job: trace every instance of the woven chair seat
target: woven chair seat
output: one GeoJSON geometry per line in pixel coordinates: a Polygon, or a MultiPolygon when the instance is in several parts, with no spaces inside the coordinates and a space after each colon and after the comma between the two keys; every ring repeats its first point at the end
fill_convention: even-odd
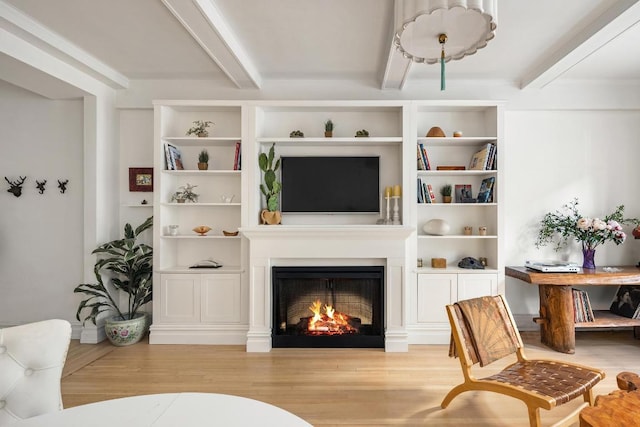
{"type": "Polygon", "coordinates": [[[599,373],[559,362],[544,360],[534,360],[532,361],[517,362],[507,367],[497,374],[482,379],[482,381],[494,381],[518,387],[554,399],[556,407],[584,394],[600,381],[601,377],[599,373]]]}

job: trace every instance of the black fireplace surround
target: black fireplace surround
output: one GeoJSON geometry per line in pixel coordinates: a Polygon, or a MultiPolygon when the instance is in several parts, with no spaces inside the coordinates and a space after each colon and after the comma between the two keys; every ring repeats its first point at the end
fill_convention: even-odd
{"type": "Polygon", "coordinates": [[[384,266],[310,266],[308,267],[272,267],[273,305],[273,317],[272,348],[384,348],[384,266]],[[314,316],[310,307],[316,301],[321,302],[322,306],[329,305],[338,313],[348,316],[348,330],[334,330],[315,332],[308,330],[309,320],[314,316]]]}

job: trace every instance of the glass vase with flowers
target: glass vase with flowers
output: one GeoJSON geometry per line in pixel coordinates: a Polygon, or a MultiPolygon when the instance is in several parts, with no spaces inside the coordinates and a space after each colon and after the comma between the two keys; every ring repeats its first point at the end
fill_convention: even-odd
{"type": "Polygon", "coordinates": [[[575,240],[581,244],[583,256],[583,269],[592,270],[596,268],[594,259],[596,247],[610,241],[620,246],[626,239],[626,234],[623,230],[622,225],[627,224],[638,224],[638,218],[624,218],[624,205],[617,206],[613,213],[606,215],[603,219],[583,216],[578,211],[578,199],[574,198],[570,203],[563,205],[562,209],[545,214],[540,224],[540,228],[536,243],[537,248],[554,242],[556,251],[566,246],[569,240],[575,240]]]}

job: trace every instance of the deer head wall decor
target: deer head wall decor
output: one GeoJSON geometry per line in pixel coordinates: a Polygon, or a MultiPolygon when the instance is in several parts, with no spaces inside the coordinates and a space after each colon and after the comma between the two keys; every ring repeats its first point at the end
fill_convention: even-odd
{"type": "Polygon", "coordinates": [[[64,181],[62,181],[58,180],[58,188],[60,189],[60,193],[62,193],[64,194],[67,188],[66,187],[69,181],[68,179],[64,181]]]}
{"type": "Polygon", "coordinates": [[[47,182],[47,180],[41,181],[36,180],[36,186],[39,192],[39,194],[43,194],[45,190],[45,186],[47,182]]]}
{"type": "Polygon", "coordinates": [[[10,187],[7,191],[11,193],[16,197],[20,197],[22,193],[22,186],[26,180],[26,176],[24,177],[19,177],[19,179],[15,181],[11,181],[6,177],[5,176],[5,180],[9,183],[10,187]]]}

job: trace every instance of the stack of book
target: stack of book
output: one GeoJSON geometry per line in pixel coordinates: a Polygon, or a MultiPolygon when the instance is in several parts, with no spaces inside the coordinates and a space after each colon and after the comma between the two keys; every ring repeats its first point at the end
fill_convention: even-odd
{"type": "Polygon", "coordinates": [[[430,163],[427,153],[426,149],[422,143],[417,144],[417,166],[418,170],[430,170],[432,169],[430,163]]]}
{"type": "Polygon", "coordinates": [[[469,166],[469,170],[497,170],[497,148],[495,144],[491,143],[487,143],[483,148],[478,151],[472,156],[469,166]]]}
{"type": "Polygon", "coordinates": [[[587,292],[579,289],[572,288],[573,301],[574,305],[574,321],[577,323],[590,322],[594,322],[594,316],[589,299],[587,292]]]}
{"type": "Polygon", "coordinates": [[[435,203],[436,198],[431,185],[423,182],[421,178],[417,178],[417,203],[435,203]]]}
{"type": "Polygon", "coordinates": [[[184,170],[183,161],[182,163],[181,154],[178,148],[172,144],[167,143],[165,146],[166,170],[184,170]]]}

